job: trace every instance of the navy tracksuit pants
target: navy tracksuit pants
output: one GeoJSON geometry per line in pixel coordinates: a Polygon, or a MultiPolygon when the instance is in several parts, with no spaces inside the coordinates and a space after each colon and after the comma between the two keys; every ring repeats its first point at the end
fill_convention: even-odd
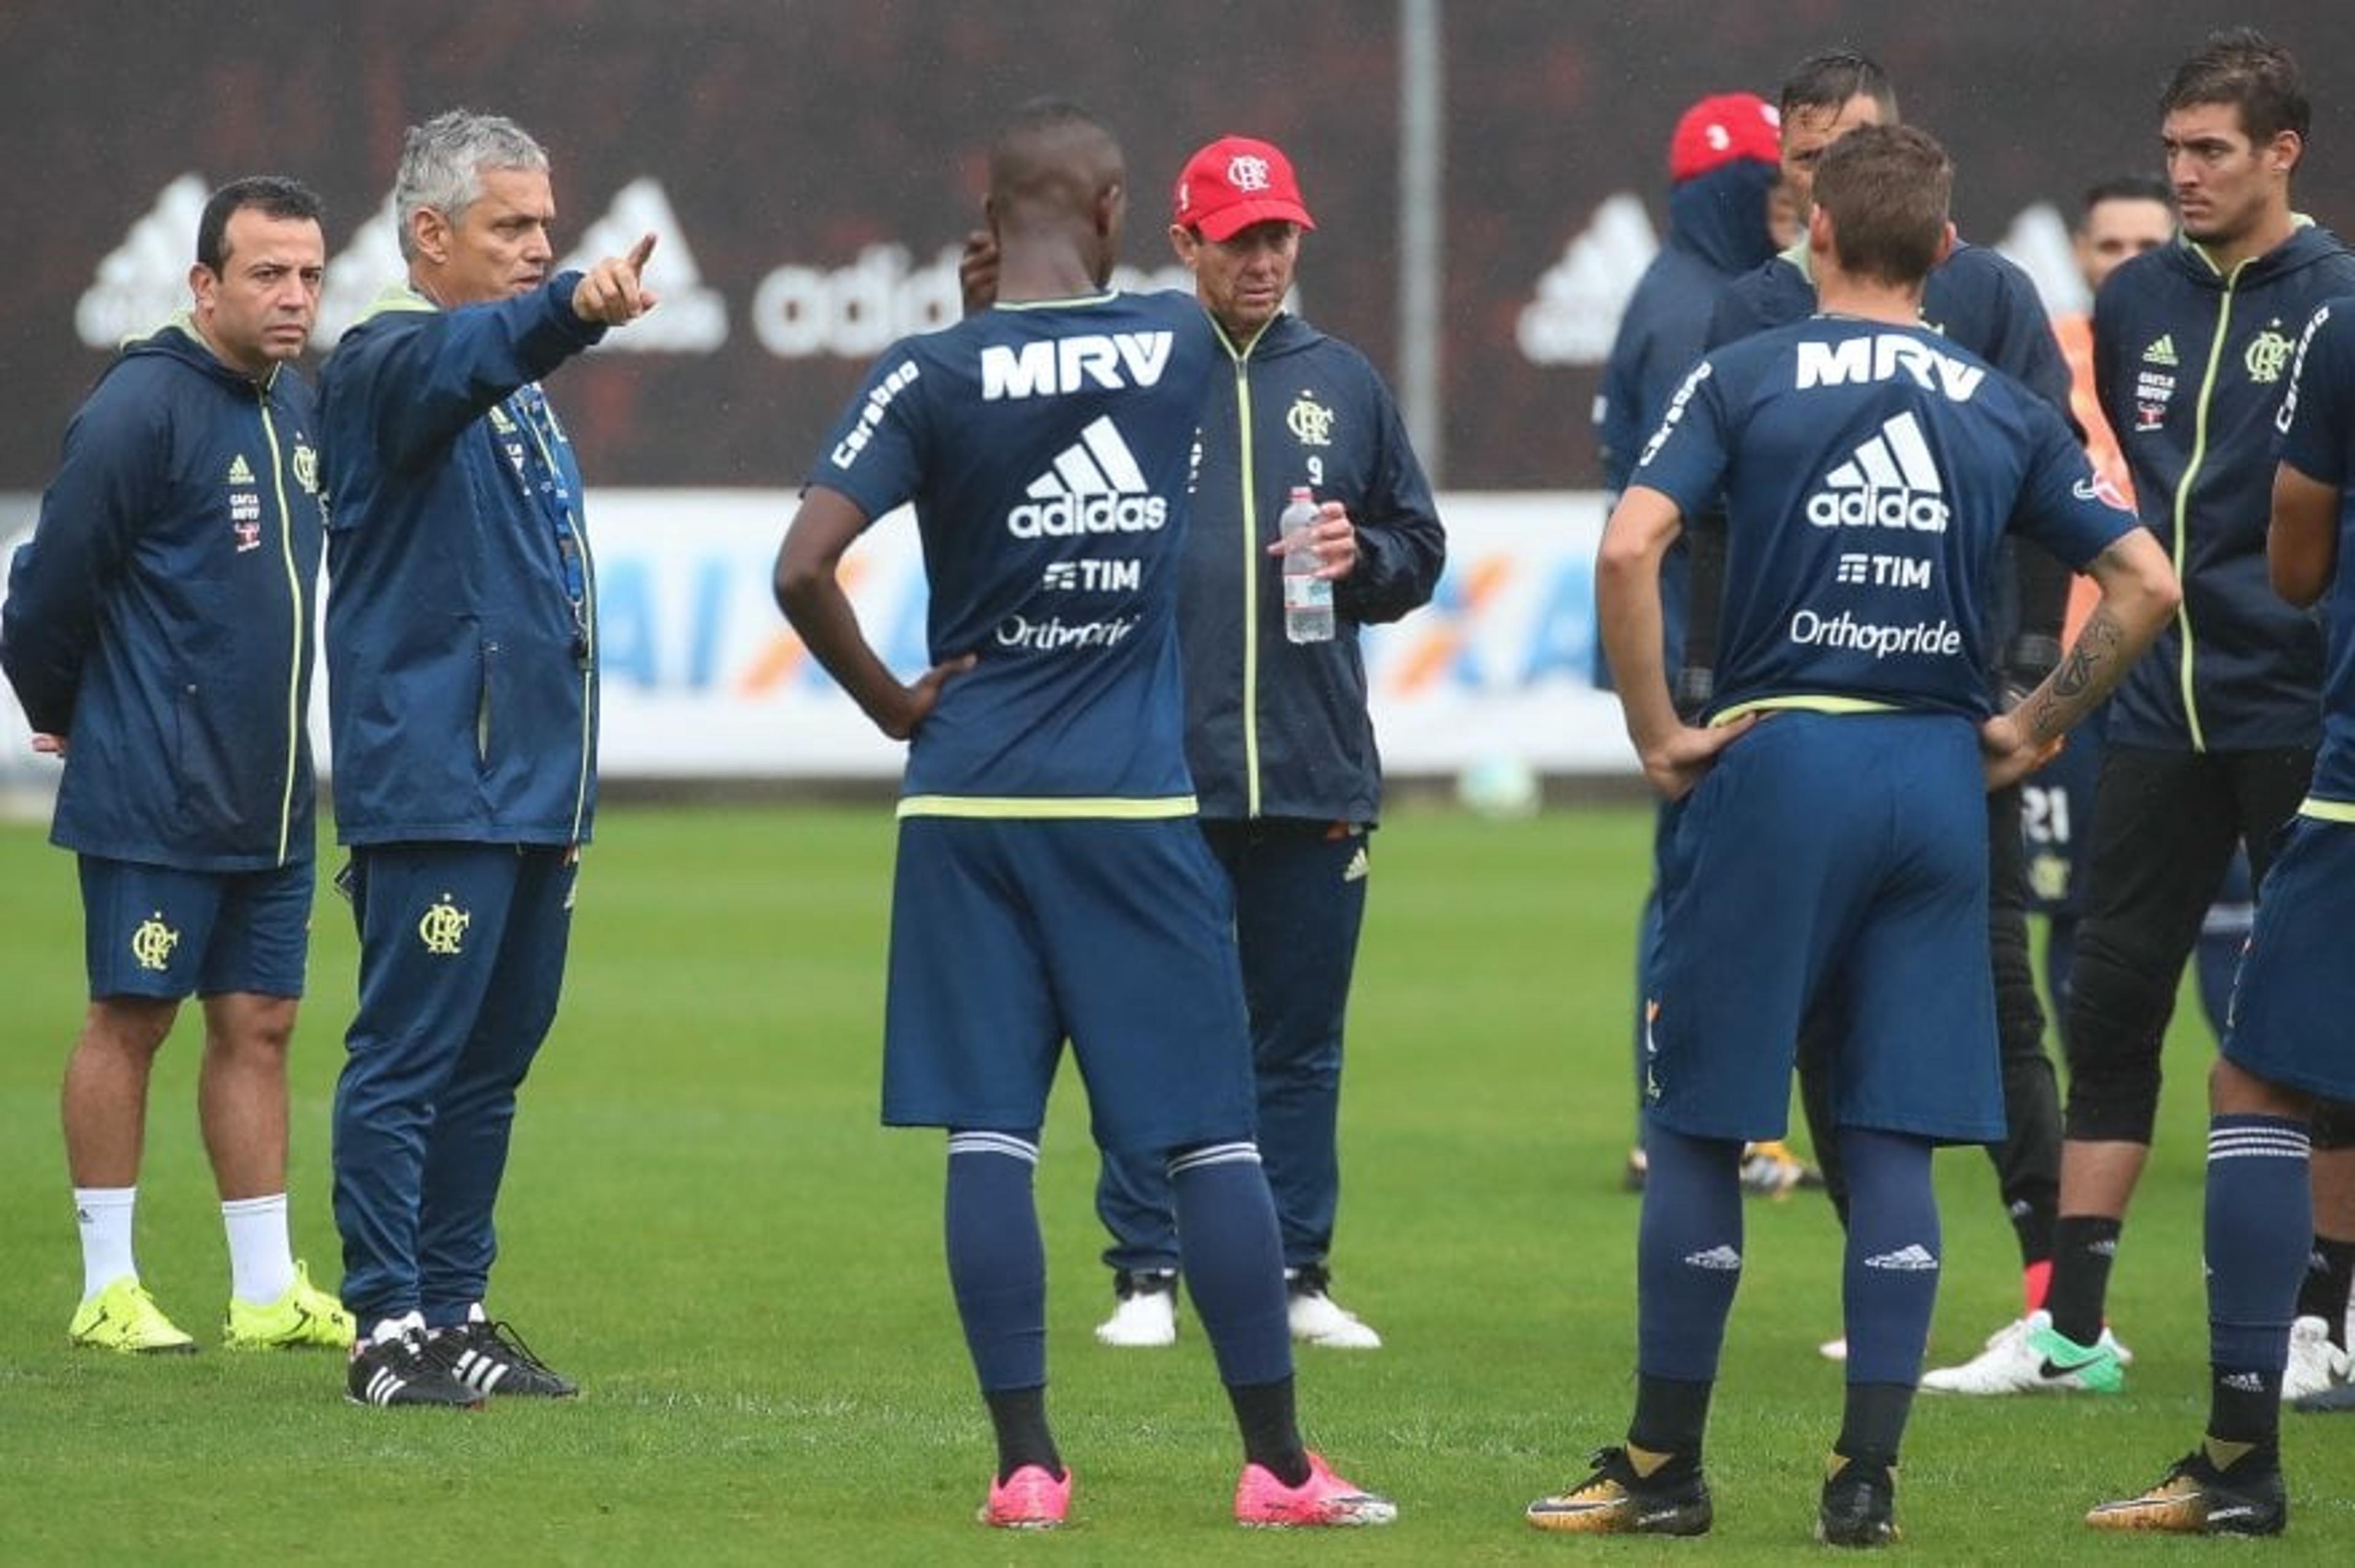
{"type": "Polygon", "coordinates": [[[456,1322],[485,1295],[496,1244],[492,1217],[508,1152],[517,1091],[556,1014],[569,937],[576,857],[564,847],[413,843],[356,849],[350,888],[360,933],[359,1000],[334,1104],[334,1207],[344,1246],[343,1300],[361,1326],[419,1310],[436,1327],[456,1322]]]}
{"type": "MultiPolygon", "coordinates": [[[[1261,819],[1253,821],[1203,820],[1200,830],[1233,884],[1238,937],[1256,1073],[1257,1142],[1279,1217],[1285,1265],[1291,1269],[1324,1263],[1330,1248],[1338,1193],[1337,1136],[1345,1011],[1366,902],[1369,833],[1323,821],[1261,819]]],[[[1174,1202],[1161,1156],[1106,1156],[1096,1191],[1098,1213],[1114,1240],[1103,1260],[1116,1270],[1175,1271],[1178,1260],[1174,1202]]]]}

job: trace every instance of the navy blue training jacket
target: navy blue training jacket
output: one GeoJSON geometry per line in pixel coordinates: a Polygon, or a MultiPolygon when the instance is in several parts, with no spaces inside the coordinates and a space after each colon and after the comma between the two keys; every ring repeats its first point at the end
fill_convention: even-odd
{"type": "Polygon", "coordinates": [[[2318,744],[2322,641],[2317,616],[2284,603],[2271,589],[2264,550],[2280,439],[2274,421],[2289,382],[2290,355],[2316,305],[2355,289],[2355,255],[2328,229],[2302,225],[2287,241],[2222,273],[2198,245],[2180,241],[2124,263],[2106,280],[2094,305],[2094,365],[2097,393],[2130,468],[2139,515],[2170,553],[2185,592],[2177,614],[2113,696],[2107,739],[2115,744],[2180,751],[2240,751],[2318,744]]]}
{"type": "Polygon", "coordinates": [[[1396,620],[1430,600],[1444,565],[1445,538],[1429,486],[1387,388],[1359,351],[1289,315],[1279,315],[1246,347],[1219,335],[1231,359],[1231,374],[1214,371],[1201,419],[1200,460],[1180,577],[1180,629],[1188,713],[1188,758],[1204,818],[1281,817],[1370,823],[1379,816],[1381,780],[1357,628],[1396,620]],[[1337,636],[1327,644],[1294,645],[1284,638],[1279,560],[1267,554],[1291,487],[1305,485],[1320,501],[1342,502],[1358,531],[1359,558],[1352,573],[1336,582],[1337,636]]]}
{"type": "Polygon", "coordinates": [[[1621,318],[1593,414],[1607,491],[1624,490],[1645,443],[1658,425],[1669,399],[1704,351],[1717,298],[1731,283],[1772,259],[1773,251],[1767,212],[1769,195],[1778,176],[1776,166],[1745,159],[1678,184],[1670,191],[1668,239],[1646,270],[1621,318]]]}
{"type": "Polygon", "coordinates": [[[311,394],[296,373],[281,367],[262,384],[220,362],[184,322],[127,345],[70,421],[33,539],[15,554],[0,627],[0,660],[35,730],[69,738],[51,833],[56,845],[96,857],[197,870],[254,870],[312,859],[315,786],[306,726],[322,528],[311,394]]]}
{"type": "Polygon", "coordinates": [[[347,846],[420,841],[562,845],[589,839],[595,795],[594,572],[580,514],[581,475],[569,442],[537,394],[537,380],[602,337],[603,327],[580,322],[570,304],[581,274],[569,272],[515,299],[442,310],[404,287],[387,291],[369,315],[346,334],[321,375],[321,414],[330,517],[326,635],[337,837],[347,846]],[[578,609],[548,490],[554,485],[570,494],[580,591],[578,609]]]}
{"type": "MultiPolygon", "coordinates": [[[[1658,425],[1673,393],[1702,354],[1717,297],[1732,282],[1769,260],[1773,253],[1767,208],[1779,168],[1755,160],[1742,160],[1675,185],[1669,196],[1669,237],[1643,274],[1622,316],[1595,402],[1593,418],[1605,489],[1614,498],[1625,485],[1645,443],[1658,425]]],[[[1662,560],[1661,581],[1667,667],[1673,673],[1681,662],[1689,599],[1689,545],[1681,534],[1662,560]]],[[[1594,685],[1608,689],[1613,683],[1599,637],[1593,652],[1594,685]]]]}

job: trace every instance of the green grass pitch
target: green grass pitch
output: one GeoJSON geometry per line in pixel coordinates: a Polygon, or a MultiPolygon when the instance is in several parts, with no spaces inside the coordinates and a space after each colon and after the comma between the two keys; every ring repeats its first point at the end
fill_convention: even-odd
{"type": "MultiPolygon", "coordinates": [[[[1518,1509],[1623,1432],[1631,1396],[1634,1201],[1616,1189],[1629,1130],[1628,972],[1649,816],[1624,806],[1501,823],[1404,808],[1381,831],[1350,1031],[1338,1291],[1387,1337],[1379,1353],[1304,1352],[1301,1403],[1310,1436],[1345,1472],[1399,1499],[1399,1524],[1344,1540],[1243,1536],[1227,1520],[1235,1448],[1203,1339],[1189,1315],[1175,1352],[1107,1351],[1088,1332],[1108,1306],[1077,1084],[1060,1089],[1039,1184],[1050,1251],[1052,1409],[1079,1481],[1074,1528],[1050,1538],[993,1537],[970,1522],[992,1459],[940,1261],[941,1139],[874,1123],[891,820],[883,807],[609,811],[583,878],[565,1009],[527,1093],[504,1203],[496,1306],[589,1391],[578,1403],[458,1415],[349,1408],[334,1357],[239,1358],[217,1349],[227,1264],[192,1107],[196,1039],[185,1021],[157,1071],[138,1231],[144,1277],[206,1352],[152,1363],[68,1350],[63,1335],[80,1277],[57,1131],[56,1086],[80,1005],[80,924],[71,864],[26,825],[0,835],[0,1562],[1473,1562],[1664,1556],[1661,1542],[1578,1543],[1529,1531],[1518,1509]]],[[[2089,1503],[2149,1481],[2194,1439],[2204,1413],[2204,1316],[2198,1248],[2205,1033],[2195,1020],[2177,1028],[2159,1149],[2138,1198],[2113,1295],[2117,1328],[2139,1355],[2122,1398],[1977,1403],[1923,1399],[1900,1485],[1907,1553],[1945,1562],[2206,1558],[2205,1543],[2096,1540],[2075,1522],[2089,1503]]],[[[1813,1347],[1838,1330],[1837,1232],[1819,1199],[1749,1204],[1746,1268],[1711,1433],[1717,1531],[1677,1555],[1777,1563],[1809,1546],[1819,1463],[1836,1427],[1841,1375],[1813,1347]]],[[[323,894],[295,1070],[296,1240],[325,1282],[340,1274],[326,1181],[328,1106],[354,987],[352,931],[341,902],[323,894]]],[[[1955,1360],[2016,1311],[2016,1261],[1985,1159],[1962,1150],[1940,1159],[1949,1253],[1932,1356],[1955,1360]]],[[[2288,1418],[2293,1533],[2268,1560],[2346,1562],[2355,1548],[2355,1422],[2288,1418]]]]}

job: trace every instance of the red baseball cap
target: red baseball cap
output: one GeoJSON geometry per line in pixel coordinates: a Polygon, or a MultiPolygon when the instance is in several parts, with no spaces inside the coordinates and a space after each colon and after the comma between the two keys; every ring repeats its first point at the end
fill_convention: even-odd
{"type": "Polygon", "coordinates": [[[1671,179],[1678,184],[1742,158],[1777,164],[1780,157],[1779,112],[1774,105],[1752,93],[1731,93],[1711,96],[1696,102],[1679,118],[1672,136],[1669,156],[1671,179]]]}
{"type": "Polygon", "coordinates": [[[1188,161],[1175,187],[1173,222],[1193,229],[1213,242],[1224,241],[1252,224],[1270,220],[1288,220],[1312,230],[1316,226],[1301,199],[1294,169],[1284,153],[1268,142],[1227,135],[1202,147],[1188,161]]]}

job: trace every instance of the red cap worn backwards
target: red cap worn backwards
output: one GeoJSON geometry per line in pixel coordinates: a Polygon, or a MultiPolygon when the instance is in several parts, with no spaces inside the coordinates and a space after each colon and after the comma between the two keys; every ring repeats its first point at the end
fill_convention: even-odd
{"type": "Polygon", "coordinates": [[[1177,182],[1173,208],[1173,222],[1195,229],[1212,242],[1223,242],[1249,225],[1268,220],[1289,220],[1312,230],[1316,226],[1301,199],[1295,176],[1288,158],[1271,143],[1229,135],[1209,144],[1192,155],[1177,182]]]}
{"type": "Polygon", "coordinates": [[[1742,158],[1776,164],[1780,158],[1779,113],[1774,105],[1752,93],[1731,93],[1707,97],[1689,107],[1680,118],[1672,135],[1669,157],[1671,180],[1678,184],[1742,158]]]}

